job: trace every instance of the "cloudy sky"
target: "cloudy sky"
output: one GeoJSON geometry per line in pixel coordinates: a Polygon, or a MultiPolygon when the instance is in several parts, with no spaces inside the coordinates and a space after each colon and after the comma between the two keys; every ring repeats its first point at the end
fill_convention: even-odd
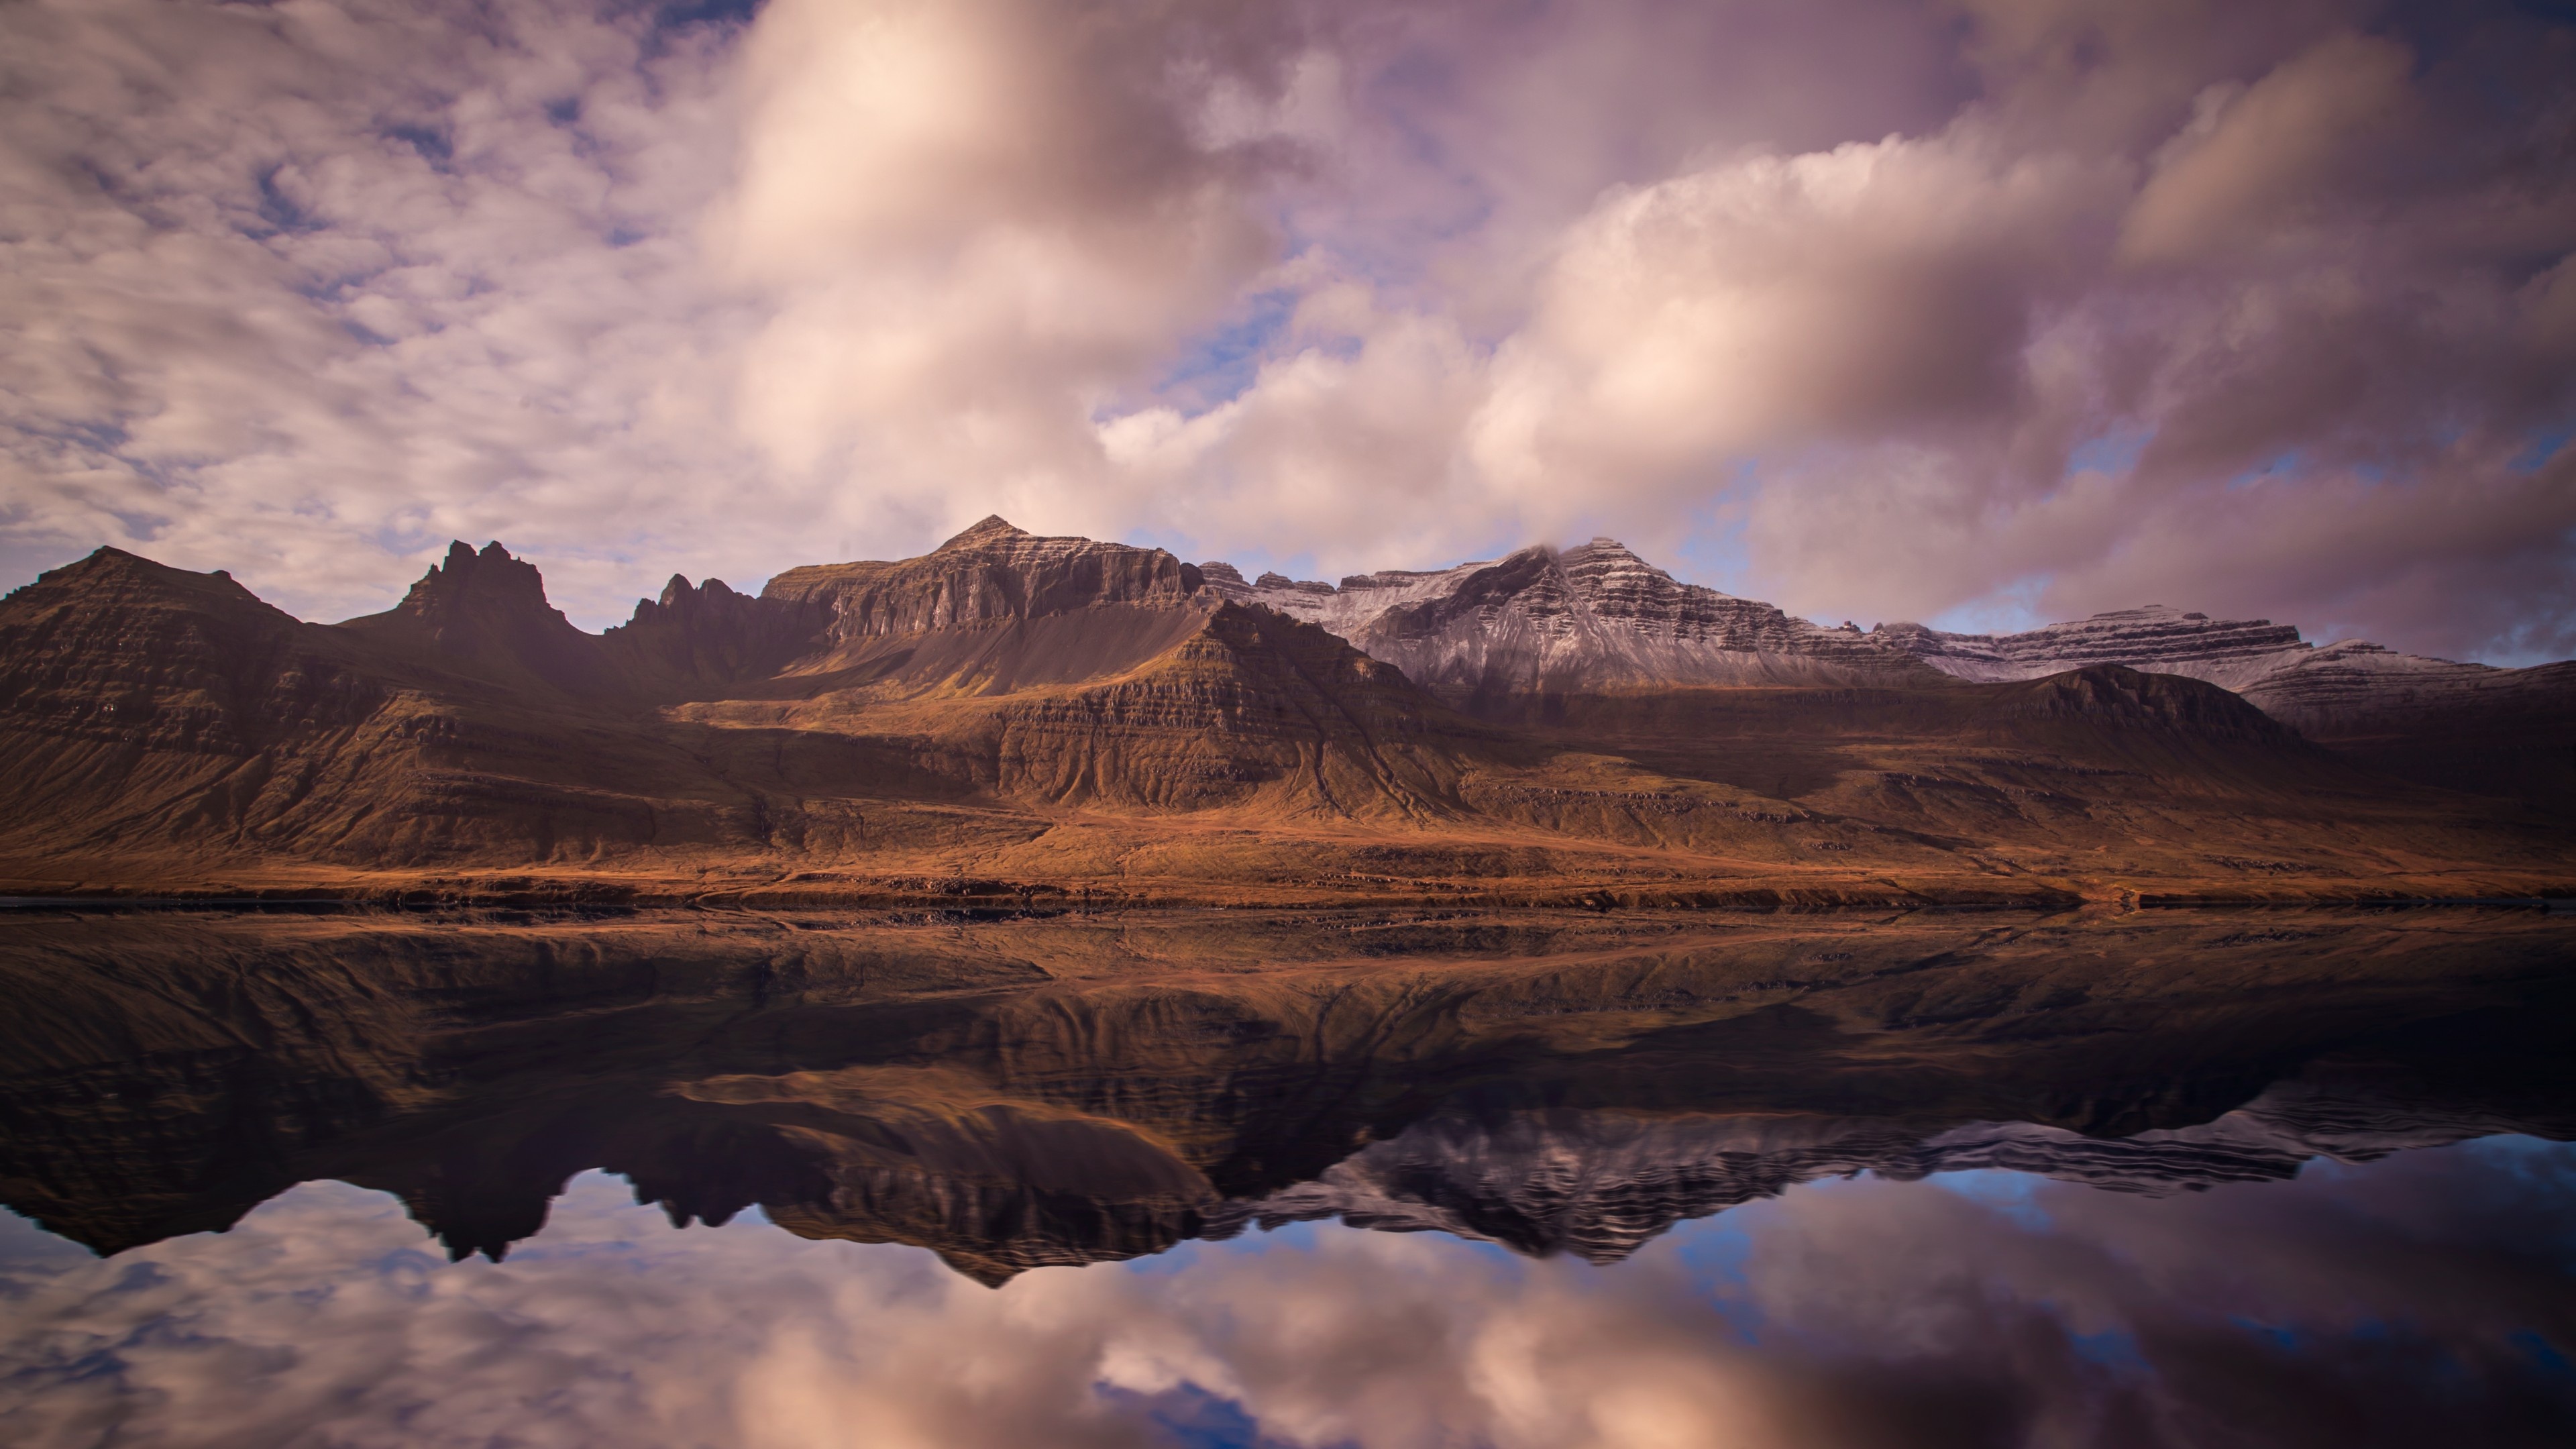
{"type": "Polygon", "coordinates": [[[672,1230],[614,1179],[586,1173],[506,1262],[446,1264],[391,1197],[327,1182],[295,1188],[223,1235],[197,1234],[101,1260],[0,1218],[0,1431],[27,1449],[209,1449],[296,1444],[395,1449],[648,1445],[799,1449],[1223,1449],[1705,1449],[1889,1449],[2082,1444],[2128,1449],[2564,1443],[2575,1319],[2565,1233],[2576,1149],[2511,1137],[2158,1200],[2000,1172],[1813,1183],[1676,1229],[1621,1265],[1530,1259],[1447,1236],[1306,1225],[1123,1264],[1038,1269],[990,1291],[910,1248],[799,1240],[748,1215],[721,1229],[672,1230]]]}
{"type": "Polygon", "coordinates": [[[225,567],[280,605],[322,620],[386,607],[451,538],[499,539],[542,564],[558,603],[596,628],[674,571],[750,585],[793,563],[915,553],[983,514],[1324,578],[1612,533],[1691,578],[1822,618],[2012,625],[2149,602],[2294,621],[2310,633],[2513,663],[2576,653],[2576,21],[2564,5],[2098,0],[1367,0],[675,0],[278,0],[13,0],[0,19],[0,585],[110,543],[193,569],[225,567]]]}

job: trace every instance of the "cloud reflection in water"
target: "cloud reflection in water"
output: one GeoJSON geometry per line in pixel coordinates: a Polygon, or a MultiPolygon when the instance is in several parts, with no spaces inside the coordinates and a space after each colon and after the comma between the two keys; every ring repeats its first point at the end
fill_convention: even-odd
{"type": "Polygon", "coordinates": [[[13,1220],[0,1247],[0,1437],[21,1445],[443,1445],[904,1446],[1053,1445],[1678,1446],[2546,1444],[2576,1432],[2576,1147],[2507,1136],[2157,1200],[2000,1171],[1814,1182],[1677,1228],[1618,1265],[1531,1258],[1447,1236],[1301,1224],[1127,1263],[1036,1270],[987,1290],[914,1248],[798,1240],[748,1215],[726,1228],[677,1230],[603,1173],[577,1177],[540,1235],[502,1262],[446,1263],[391,1197],[329,1182],[296,1187],[223,1235],[191,1235],[93,1262],[13,1220]]]}

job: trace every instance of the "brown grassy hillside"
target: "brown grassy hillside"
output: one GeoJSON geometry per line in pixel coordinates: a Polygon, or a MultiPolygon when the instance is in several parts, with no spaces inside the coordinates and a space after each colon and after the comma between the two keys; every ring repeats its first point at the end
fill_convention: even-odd
{"type": "Polygon", "coordinates": [[[1692,688],[1486,702],[1472,719],[1315,625],[1223,599],[1163,552],[1026,534],[991,519],[922,559],[792,570],[755,597],[679,579],[626,626],[593,636],[550,608],[536,570],[498,547],[455,549],[392,611],[334,626],[298,622],[231,582],[103,549],[0,602],[0,891],[236,891],[547,897],[1034,901],[1104,897],[1261,903],[1359,899],[1662,904],[2531,894],[2576,885],[2576,837],[2560,821],[2365,771],[2213,685],[2105,666],[2026,683],[1899,688],[1692,688]]]}

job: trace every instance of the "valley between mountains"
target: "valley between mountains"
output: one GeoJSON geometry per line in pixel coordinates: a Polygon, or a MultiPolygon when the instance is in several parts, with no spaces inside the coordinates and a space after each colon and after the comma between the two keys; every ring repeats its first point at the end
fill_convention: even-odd
{"type": "Polygon", "coordinates": [[[2403,900],[2576,894],[2576,662],[2515,671],[2415,658],[2356,642],[2313,648],[2292,628],[2147,607],[2007,637],[1954,635],[1911,624],[1831,629],[1668,576],[1609,539],[1435,571],[1305,583],[1109,542],[1035,536],[990,518],[921,558],[790,568],[755,596],[679,578],[620,627],[587,634],[549,605],[538,570],[501,548],[458,545],[389,612],[326,626],[297,620],[234,583],[105,548],[0,600],[0,893],[28,896],[253,896],[435,901],[934,906],[1044,912],[1158,904],[1639,908],[2403,900]]]}

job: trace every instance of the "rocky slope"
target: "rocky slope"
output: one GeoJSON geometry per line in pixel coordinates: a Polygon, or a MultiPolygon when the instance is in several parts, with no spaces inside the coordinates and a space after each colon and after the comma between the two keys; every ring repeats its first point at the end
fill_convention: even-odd
{"type": "Polygon", "coordinates": [[[192,575],[105,549],[0,601],[0,743],[20,765],[0,781],[0,847],[19,857],[112,851],[146,879],[186,859],[291,857],[385,863],[478,854],[524,859],[595,859],[601,851],[665,841],[721,842],[740,836],[752,802],[677,746],[584,702],[617,682],[598,643],[546,607],[533,570],[497,549],[458,549],[394,611],[340,627],[299,623],[219,576],[192,575]]]}
{"type": "Polygon", "coordinates": [[[1404,672],[1446,700],[1468,705],[1520,696],[1695,685],[1803,685],[1940,682],[1908,656],[1851,628],[1824,629],[1771,606],[1677,581],[1612,539],[1598,538],[1577,548],[1527,548],[1496,562],[1466,564],[1434,573],[1384,573],[1346,577],[1338,587],[1266,574],[1249,586],[1229,564],[1200,566],[1217,591],[1319,624],[1404,672]]]}
{"type": "Polygon", "coordinates": [[[2561,808],[2576,803],[2576,661],[2509,670],[2406,655],[2358,640],[2306,651],[2247,684],[2241,691],[2248,700],[2348,757],[2399,776],[2442,787],[2561,808]]]}
{"type": "Polygon", "coordinates": [[[2313,647],[2294,628],[2265,620],[2227,621],[2156,605],[2001,636],[1945,633],[1917,624],[1882,625],[1871,633],[1951,676],[1971,680],[2029,679],[2101,662],[2201,679],[2232,690],[2304,734],[2372,767],[2429,784],[2539,803],[2576,802],[2576,676],[2576,662],[2510,669],[2404,654],[2360,640],[2313,647]]]}
{"type": "Polygon", "coordinates": [[[1228,563],[1199,565],[1209,590],[1311,621],[1400,668],[1445,700],[1479,713],[1527,714],[1531,701],[1552,696],[1645,691],[1703,685],[1896,686],[2027,681],[2099,665],[2200,679],[2237,693],[2304,734],[2372,767],[2425,783],[2541,803],[2575,801],[2576,663],[2516,671],[2407,655],[2357,641],[2316,648],[2292,626],[2149,605],[2007,635],[1942,632],[1914,622],[1826,629],[1757,602],[1678,582],[1615,541],[1597,538],[1575,549],[1528,548],[1505,559],[1425,572],[1394,571],[1345,577],[1338,586],[1266,574],[1249,583],[1228,563]]]}
{"type": "Polygon", "coordinates": [[[798,567],[774,577],[762,591],[761,604],[805,622],[807,651],[783,670],[789,679],[842,683],[864,678],[893,688],[998,695],[1026,688],[1113,677],[1156,657],[1190,636],[1217,599],[1202,590],[1199,572],[1165,552],[1077,538],[1041,538],[989,517],[919,559],[798,567]]]}
{"type": "MultiPolygon", "coordinates": [[[[791,570],[754,597],[677,578],[624,625],[596,636],[577,629],[547,602],[539,572],[501,547],[455,547],[391,610],[331,627],[294,621],[223,577],[191,575],[111,550],[52,573],[0,603],[0,736],[29,767],[0,784],[0,875],[43,880],[65,860],[150,881],[186,877],[181,863],[291,861],[378,871],[452,865],[601,869],[621,860],[666,873],[845,865],[954,872],[956,860],[1046,837],[1063,809],[1126,818],[1223,812],[1230,827],[1425,825],[1472,815],[1459,790],[1468,775],[1527,772],[1530,751],[1446,711],[1395,670],[1309,623],[1229,602],[1169,553],[1077,539],[1042,539],[990,519],[920,559],[791,570]]],[[[1050,872],[1122,874],[1133,833],[1052,857],[1050,872]]]]}
{"type": "MultiPolygon", "coordinates": [[[[0,599],[0,744],[20,767],[0,779],[0,880],[21,893],[214,885],[264,872],[265,889],[454,888],[465,871],[478,891],[585,890],[610,877],[662,897],[810,882],[863,894],[937,876],[1018,879],[1011,892],[1137,885],[1194,896],[1219,886],[1542,893],[1661,881],[1674,899],[2051,899],[2140,893],[2136,878],[2293,877],[2334,893],[2528,894],[2571,869],[2568,839],[2352,771],[2212,684],[2097,664],[2036,680],[1967,683],[1857,629],[1827,630],[1663,575],[1612,542],[1328,589],[1241,580],[1153,549],[1032,535],[990,518],[922,558],[792,569],[754,596],[678,578],[622,626],[590,635],[552,609],[537,570],[499,546],[455,547],[392,610],[334,626],[297,622],[231,582],[105,550],[0,599]]],[[[2511,747],[2546,734],[2560,696],[2545,689],[2481,703],[2511,747]]],[[[2390,726],[2387,759],[2458,726],[2438,709],[2390,726]]]]}

